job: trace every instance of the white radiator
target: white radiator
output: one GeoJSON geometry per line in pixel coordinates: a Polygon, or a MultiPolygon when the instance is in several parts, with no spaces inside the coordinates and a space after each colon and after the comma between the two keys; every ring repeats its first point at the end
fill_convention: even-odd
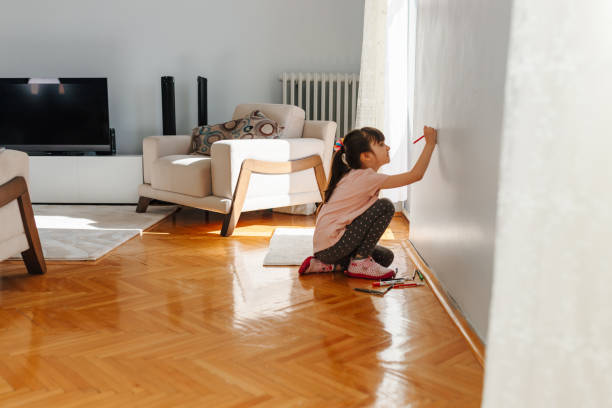
{"type": "Polygon", "coordinates": [[[343,73],[283,73],[281,77],[282,85],[282,98],[283,104],[289,104],[298,106],[305,110],[307,120],[328,120],[335,121],[338,125],[335,139],[342,137],[355,126],[356,110],[359,78],[359,74],[343,73]]]}

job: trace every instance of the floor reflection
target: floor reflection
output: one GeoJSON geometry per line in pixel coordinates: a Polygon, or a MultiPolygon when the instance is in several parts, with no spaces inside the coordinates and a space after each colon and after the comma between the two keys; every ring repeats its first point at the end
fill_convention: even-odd
{"type": "MultiPolygon", "coordinates": [[[[189,393],[198,398],[214,398],[196,406],[251,406],[263,403],[281,406],[343,407],[354,406],[478,406],[481,388],[479,367],[450,320],[427,288],[396,289],[383,298],[353,291],[354,287],[371,287],[371,281],[346,278],[341,272],[298,277],[297,267],[262,267],[270,236],[278,226],[312,227],[313,219],[268,213],[261,216],[247,214],[241,226],[246,234],[227,238],[208,233],[221,227],[222,217],[184,209],[142,236],[134,238],[97,263],[50,265],[47,275],[28,277],[22,262],[0,263],[0,338],[4,353],[0,359],[0,390],[16,400],[13,405],[28,406],[28,401],[58,391],[93,391],[101,400],[88,406],[132,406],[145,403],[143,392],[167,406],[180,406],[180,401],[164,398],[184,397],[189,393]],[[121,404],[105,396],[122,398],[121,404]]],[[[402,255],[401,242],[407,235],[407,227],[393,220],[400,228],[389,230],[382,244],[393,248],[402,275],[409,261],[402,255]]],[[[66,397],[66,405],[87,405],[75,395],[66,397]]]]}

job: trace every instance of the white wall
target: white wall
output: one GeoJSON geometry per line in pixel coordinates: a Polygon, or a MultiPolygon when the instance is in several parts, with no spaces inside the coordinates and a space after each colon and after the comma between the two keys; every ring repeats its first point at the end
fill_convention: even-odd
{"type": "MultiPolygon", "coordinates": [[[[410,202],[411,240],[479,335],[484,340],[487,332],[493,268],[498,175],[507,48],[510,17],[510,1],[468,0],[424,0],[418,2],[417,19],[417,48],[414,133],[422,134],[423,124],[439,128],[439,143],[424,179],[412,186],[410,202]]],[[[415,161],[423,145],[422,140],[411,153],[411,159],[415,161]]]]}
{"type": "Polygon", "coordinates": [[[278,74],[284,71],[326,71],[359,72],[363,19],[363,1],[349,0],[177,0],[173,1],[149,0],[117,0],[95,1],[69,0],[3,0],[0,16],[0,77],[104,76],[109,80],[110,127],[116,127],[118,151],[122,153],[140,153],[142,137],[162,133],[160,76],[167,75],[175,76],[177,133],[189,133],[197,123],[196,78],[199,74],[208,78],[209,124],[229,120],[236,104],[243,102],[281,102],[281,89],[278,74]]]}
{"type": "Polygon", "coordinates": [[[612,284],[610,238],[612,230],[612,111],[610,102],[612,59],[612,3],[608,0],[594,0],[578,3],[573,0],[514,0],[507,76],[500,177],[495,269],[483,405],[494,408],[517,407],[531,408],[610,407],[612,403],[612,299],[610,295],[612,284]]]}

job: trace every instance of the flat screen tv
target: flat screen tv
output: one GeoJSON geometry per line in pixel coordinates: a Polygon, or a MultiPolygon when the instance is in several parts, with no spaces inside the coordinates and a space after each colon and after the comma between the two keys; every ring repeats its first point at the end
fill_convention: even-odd
{"type": "Polygon", "coordinates": [[[109,123],[107,78],[0,78],[0,146],[30,153],[78,153],[95,152],[101,154],[111,154],[111,145],[109,123]]]}

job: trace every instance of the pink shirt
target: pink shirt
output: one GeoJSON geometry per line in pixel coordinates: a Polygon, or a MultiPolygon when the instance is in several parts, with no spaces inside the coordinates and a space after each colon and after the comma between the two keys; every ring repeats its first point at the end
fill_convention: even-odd
{"type": "Polygon", "coordinates": [[[317,218],[313,239],[313,248],[315,253],[328,248],[338,242],[344,233],[347,226],[356,218],[362,214],[377,201],[381,185],[389,176],[384,174],[380,174],[371,169],[353,169],[339,181],[329,201],[322,206],[317,218]]]}

